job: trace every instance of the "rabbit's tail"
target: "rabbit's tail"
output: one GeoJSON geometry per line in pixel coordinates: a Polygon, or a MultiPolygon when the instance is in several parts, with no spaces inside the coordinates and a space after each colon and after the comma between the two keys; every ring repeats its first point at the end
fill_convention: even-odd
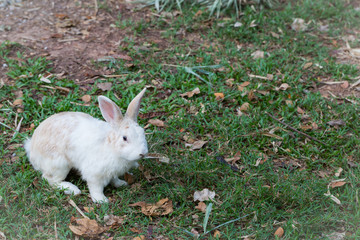
{"type": "Polygon", "coordinates": [[[29,139],[26,139],[24,143],[24,147],[26,151],[28,158],[30,159],[31,142],[31,138],[27,138],[29,139]]]}

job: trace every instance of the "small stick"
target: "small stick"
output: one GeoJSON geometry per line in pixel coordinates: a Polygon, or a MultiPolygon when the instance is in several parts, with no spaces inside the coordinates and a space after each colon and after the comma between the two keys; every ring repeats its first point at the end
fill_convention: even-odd
{"type": "Polygon", "coordinates": [[[98,11],[98,5],[97,0],[94,1],[95,5],[95,11],[94,15],[96,18],[98,11]]]}
{"type": "Polygon", "coordinates": [[[89,219],[90,218],[86,216],[76,204],[72,199],[69,200],[70,206],[71,204],[74,208],[75,207],[76,210],[85,218],[89,219]]]}
{"type": "Polygon", "coordinates": [[[286,123],[285,123],[282,121],[278,119],[269,113],[266,112],[266,114],[276,121],[280,123],[294,131],[308,138],[327,146],[327,144],[326,143],[315,138],[298,130],[286,123]]]}

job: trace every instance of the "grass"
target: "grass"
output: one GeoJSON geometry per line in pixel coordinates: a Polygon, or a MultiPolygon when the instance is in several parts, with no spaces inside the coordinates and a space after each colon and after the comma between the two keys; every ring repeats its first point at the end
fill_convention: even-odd
{"type": "MultiPolygon", "coordinates": [[[[211,20],[211,27],[204,24],[208,15],[194,16],[198,9],[191,9],[169,21],[134,22],[120,17],[116,26],[132,35],[120,47],[134,59],[132,69],[119,60],[105,65],[115,70],[114,74],[128,73],[124,78],[97,79],[98,82],[113,82],[112,91],[102,92],[95,83],[87,93],[71,80],[51,78],[50,90],[37,76],[50,70],[49,63],[45,58],[26,58],[21,55],[22,47],[14,43],[2,43],[0,50],[1,60],[8,65],[7,73],[12,82],[0,88],[0,121],[13,129],[17,128],[14,122],[23,118],[21,132],[14,135],[14,131],[1,125],[0,151],[0,230],[10,239],[37,239],[54,238],[56,232],[59,239],[75,238],[68,226],[72,216],[80,215],[67,201],[72,198],[80,208],[89,207],[94,209],[84,214],[104,225],[104,215],[125,216],[125,224],[107,232],[115,239],[125,236],[131,238],[141,235],[149,237],[167,237],[171,239],[189,239],[192,228],[203,234],[205,214],[196,209],[192,198],[195,191],[207,188],[217,193],[208,214],[207,231],[226,223],[218,229],[222,239],[236,239],[249,235],[254,239],[272,239],[277,228],[281,226],[285,232],[283,239],[327,239],[327,235],[334,233],[346,233],[345,239],[358,239],[360,235],[358,224],[360,220],[359,203],[359,177],[360,142],[359,105],[323,98],[320,93],[311,89],[320,82],[318,78],[329,77],[335,81],[350,80],[359,75],[359,71],[355,66],[340,64],[330,55],[329,42],[325,42],[315,27],[318,21],[329,24],[328,36],[340,41],[344,28],[358,26],[359,13],[339,1],[302,1],[290,3],[279,11],[267,10],[256,12],[246,7],[241,18],[211,20]],[[91,202],[86,185],[79,177],[70,176],[83,192],[80,196],[68,196],[50,187],[30,165],[20,144],[32,133],[31,124],[37,125],[55,112],[80,111],[102,118],[95,99],[96,95],[104,94],[115,100],[119,96],[118,104],[124,111],[130,100],[146,85],[154,85],[147,92],[142,105],[141,113],[167,112],[160,119],[165,121],[166,127],[160,128],[151,125],[146,129],[150,151],[160,153],[170,158],[170,164],[149,160],[142,161],[145,170],[133,170],[137,183],[128,188],[106,188],[105,195],[112,199],[110,204],[97,205],[91,202]],[[174,212],[168,216],[149,218],[128,205],[139,201],[156,202],[164,197],[173,200],[174,212]],[[330,181],[345,177],[347,185],[329,190],[342,202],[340,206],[324,195],[330,181]],[[312,141],[274,121],[266,112],[270,113],[299,130],[326,143],[325,145],[312,141]],[[309,32],[293,32],[290,27],[293,17],[303,17],[307,23],[311,20],[309,32]],[[148,29],[159,31],[169,44],[162,45],[145,38],[148,29]],[[184,146],[190,139],[209,141],[201,150],[191,151],[184,146]],[[241,170],[235,172],[230,165],[222,163],[219,159],[235,156],[239,151],[242,158],[233,164],[241,170]],[[199,40],[179,37],[177,32],[185,28],[188,35],[195,34],[199,40]],[[335,119],[346,121],[346,126],[332,127],[326,123],[335,119]],[[201,93],[189,98],[179,96],[198,87],[201,93]],[[251,54],[257,50],[266,52],[264,59],[252,59],[251,54]],[[20,89],[23,93],[21,106],[12,105],[20,89]],[[250,107],[239,117],[237,109],[247,101],[250,107]],[[83,104],[81,97],[86,94],[93,96],[89,106],[83,104]],[[273,75],[273,80],[250,78],[249,74],[262,76],[273,75]],[[291,87],[285,90],[275,89],[285,82],[291,87]],[[317,125],[318,129],[304,130],[301,126],[317,125]],[[222,65],[216,68],[195,68],[195,66],[222,65]],[[233,28],[234,22],[241,20],[243,27],[233,28]],[[241,91],[237,87],[248,81],[249,85],[241,91]],[[224,93],[224,98],[219,100],[213,94],[224,93]],[[55,87],[69,88],[70,92],[59,91],[55,87]],[[344,170],[338,178],[334,173],[340,168],[344,170]],[[309,69],[303,69],[307,62],[314,63],[309,69]],[[233,79],[233,87],[226,84],[227,79],[233,79]],[[146,48],[139,48],[139,38],[141,44],[146,43],[146,48]],[[187,69],[193,69],[203,80],[187,69]],[[142,233],[135,233],[132,228],[140,229],[142,233]],[[280,34],[279,38],[273,37],[272,32],[280,34]],[[16,60],[10,56],[18,51],[16,60]],[[257,26],[249,27],[254,20],[257,26]],[[298,108],[307,114],[300,114],[298,108]]],[[[214,230],[202,237],[214,240],[214,230]]],[[[148,119],[139,119],[140,125],[145,126],[148,119]]],[[[359,102],[354,96],[349,99],[359,102]]]]}

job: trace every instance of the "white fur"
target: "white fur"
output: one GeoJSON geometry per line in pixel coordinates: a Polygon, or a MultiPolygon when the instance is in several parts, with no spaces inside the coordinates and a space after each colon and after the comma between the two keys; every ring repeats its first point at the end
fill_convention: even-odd
{"type": "Polygon", "coordinates": [[[124,181],[117,178],[123,175],[132,168],[138,166],[137,161],[147,154],[148,150],[146,141],[144,131],[136,122],[140,102],[145,90],[137,95],[129,105],[128,112],[132,115],[123,117],[118,107],[109,99],[103,96],[99,97],[99,105],[106,122],[94,118],[87,114],[76,112],[66,112],[53,115],[41,123],[35,131],[32,137],[25,142],[25,148],[29,159],[34,168],[42,172],[42,176],[52,185],[65,190],[65,194],[80,194],[79,188],[69,182],[64,181],[67,175],[72,168],[79,171],[83,179],[87,182],[91,197],[94,202],[107,202],[108,200],[103,193],[103,188],[111,182],[113,186],[118,187],[128,184],[124,181]],[[126,141],[122,138],[126,136],[126,141]]]}

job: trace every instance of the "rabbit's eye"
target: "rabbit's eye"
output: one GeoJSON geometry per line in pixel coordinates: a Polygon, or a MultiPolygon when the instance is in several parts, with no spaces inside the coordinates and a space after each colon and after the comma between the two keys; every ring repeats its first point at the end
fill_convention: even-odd
{"type": "Polygon", "coordinates": [[[123,140],[126,141],[127,141],[127,137],[125,136],[123,136],[123,140]]]}

